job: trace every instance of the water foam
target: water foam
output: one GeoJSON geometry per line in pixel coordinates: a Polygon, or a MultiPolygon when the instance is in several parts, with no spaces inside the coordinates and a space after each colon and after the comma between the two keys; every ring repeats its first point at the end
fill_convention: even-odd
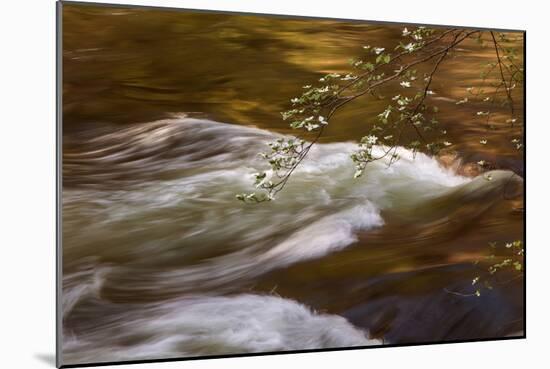
{"type": "Polygon", "coordinates": [[[162,172],[178,171],[178,177],[159,181],[141,181],[131,186],[119,185],[117,189],[77,188],[64,190],[65,249],[67,265],[85,256],[100,256],[109,261],[124,259],[125,263],[109,273],[110,284],[137,293],[162,285],[164,289],[183,292],[200,284],[205,290],[252,278],[275,268],[322,256],[342,249],[356,242],[358,232],[383,225],[381,210],[400,211],[400,207],[414,208],[432,198],[436,198],[470,181],[439,165],[435,159],[403,149],[398,149],[401,159],[389,168],[384,160],[370,164],[361,178],[353,180],[354,166],[349,156],[357,147],[354,142],[319,144],[314,147],[275,201],[258,205],[246,205],[235,200],[235,193],[251,190],[252,174],[266,164],[256,154],[266,148],[265,143],[281,136],[263,130],[196,119],[180,118],[155,123],[150,126],[136,126],[102,137],[95,138],[94,146],[107,147],[99,157],[82,153],[88,163],[99,160],[104,171],[125,170],[132,174],[147,162],[146,170],[162,177],[162,172]],[[135,144],[153,155],[136,161],[135,144]],[[126,134],[134,146],[121,145],[120,141],[126,134]],[[159,157],[159,146],[167,151],[159,157]],[[115,158],[111,168],[108,161],[115,158]]]}
{"type": "Polygon", "coordinates": [[[113,324],[117,319],[109,318],[109,324],[99,324],[96,328],[77,338],[69,336],[64,345],[64,358],[66,362],[75,363],[179,357],[296,350],[360,346],[382,344],[377,340],[368,339],[365,332],[354,327],[341,316],[315,313],[303,305],[291,300],[269,295],[242,294],[222,297],[206,296],[196,296],[163,303],[146,305],[134,310],[130,308],[126,311],[117,324],[113,324]],[[123,344],[132,341],[131,345],[123,344]]]}
{"type": "MultiPolygon", "coordinates": [[[[235,194],[251,190],[252,174],[266,167],[256,154],[266,149],[265,143],[281,136],[267,131],[197,119],[179,118],[143,125],[137,125],[93,138],[90,147],[68,157],[68,170],[78,179],[65,188],[63,194],[64,287],[63,298],[64,317],[73,318],[78,329],[81,313],[95,324],[78,332],[64,331],[64,357],[67,362],[107,361],[351,346],[376,344],[341,317],[315,313],[297,302],[273,296],[249,295],[209,296],[210,293],[231,294],[241,290],[242,285],[271,270],[334,253],[356,243],[359,233],[385,224],[382,214],[389,213],[410,217],[421,223],[427,209],[443,209],[445,215],[465,202],[496,194],[510,179],[510,172],[496,171],[472,180],[443,167],[433,158],[398,148],[401,159],[390,167],[382,160],[369,164],[361,178],[353,179],[354,167],[349,156],[358,147],[352,142],[315,145],[276,200],[258,205],[246,205],[235,200],[235,194]],[[176,296],[193,296],[158,303],[120,304],[109,302],[109,297],[142,297],[147,301],[157,301],[176,296]]],[[[384,150],[377,146],[375,156],[384,150]]]]}

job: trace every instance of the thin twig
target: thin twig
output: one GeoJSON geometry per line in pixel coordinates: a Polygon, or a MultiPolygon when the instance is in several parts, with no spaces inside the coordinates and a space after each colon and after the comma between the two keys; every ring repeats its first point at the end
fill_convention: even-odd
{"type": "Polygon", "coordinates": [[[514,103],[513,99],[511,95],[510,89],[505,79],[503,70],[502,63],[498,47],[496,39],[492,30],[490,33],[493,40],[496,55],[501,77],[502,78],[502,82],[504,85],[509,102],[512,116],[514,115],[514,103]]]}

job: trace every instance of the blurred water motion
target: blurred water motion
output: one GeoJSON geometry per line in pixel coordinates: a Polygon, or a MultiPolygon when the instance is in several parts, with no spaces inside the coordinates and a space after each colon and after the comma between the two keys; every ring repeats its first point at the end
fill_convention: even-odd
{"type": "MultiPolygon", "coordinates": [[[[521,334],[523,327],[523,281],[518,278],[476,298],[461,297],[446,291],[469,291],[478,267],[473,262],[489,254],[487,243],[523,239],[523,171],[524,163],[509,140],[521,131],[488,130],[476,121],[474,108],[456,106],[468,87],[480,85],[479,65],[495,58],[491,51],[472,42],[462,45],[462,55],[443,64],[433,86],[442,121],[461,161],[489,160],[504,169],[491,171],[491,180],[465,175],[433,158],[401,149],[402,159],[388,170],[383,162],[373,163],[361,179],[353,180],[354,167],[349,157],[359,138],[369,130],[369,118],[385,108],[383,100],[359,101],[337,115],[321,140],[275,202],[248,207],[236,201],[234,195],[250,188],[252,174],[264,165],[257,156],[268,141],[290,132],[279,114],[302,87],[329,72],[343,72],[365,44],[390,45],[398,40],[402,27],[349,22],[86,6],[65,4],[63,19],[63,289],[64,364],[368,345],[502,337],[521,334]],[[493,144],[478,144],[481,135],[493,144]]],[[[524,103],[518,91],[518,107],[524,103]]]]}

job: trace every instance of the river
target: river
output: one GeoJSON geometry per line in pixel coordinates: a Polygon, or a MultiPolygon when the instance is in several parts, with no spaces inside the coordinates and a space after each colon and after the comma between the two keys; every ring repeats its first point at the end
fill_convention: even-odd
{"type": "MultiPolygon", "coordinates": [[[[503,243],[523,239],[523,157],[509,141],[521,135],[521,123],[515,129],[487,128],[474,117],[480,106],[456,106],[468,88],[481,85],[480,66],[495,57],[491,49],[469,41],[461,45],[460,55],[445,62],[432,88],[454,153],[450,162],[400,148],[401,160],[389,167],[382,161],[370,163],[361,179],[353,179],[354,167],[349,155],[370,126],[370,118],[386,107],[382,101],[356,102],[335,116],[322,138],[274,202],[251,205],[235,201],[235,194],[251,189],[252,174],[265,165],[257,156],[271,140],[293,133],[279,117],[302,87],[330,72],[345,72],[364,44],[388,46],[398,40],[402,27],[352,22],[176,12],[145,9],[115,8],[64,4],[63,23],[63,349],[64,364],[357,346],[481,339],[524,334],[523,279],[513,279],[473,297],[453,293],[472,293],[472,279],[487,267],[488,242],[503,243]],[[491,179],[464,170],[463,164],[482,160],[492,162],[491,179]],[[490,145],[479,144],[483,137],[490,145]]],[[[523,94],[514,97],[522,120],[523,94]]],[[[495,116],[504,115],[507,109],[497,106],[495,116]]]]}

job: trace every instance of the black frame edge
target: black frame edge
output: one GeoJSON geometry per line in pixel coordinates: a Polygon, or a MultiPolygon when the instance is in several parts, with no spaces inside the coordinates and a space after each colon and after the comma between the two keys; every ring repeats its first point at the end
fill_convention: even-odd
{"type": "Polygon", "coordinates": [[[56,332],[55,355],[55,366],[58,368],[62,367],[62,302],[61,298],[62,290],[62,223],[61,219],[62,209],[61,203],[62,195],[62,117],[62,77],[63,73],[62,62],[63,39],[62,22],[63,2],[58,0],[55,4],[56,22],[56,84],[55,88],[56,92],[56,124],[55,133],[56,151],[55,160],[56,184],[55,182],[56,193],[55,197],[56,205],[56,229],[55,233],[56,255],[56,332]]]}

